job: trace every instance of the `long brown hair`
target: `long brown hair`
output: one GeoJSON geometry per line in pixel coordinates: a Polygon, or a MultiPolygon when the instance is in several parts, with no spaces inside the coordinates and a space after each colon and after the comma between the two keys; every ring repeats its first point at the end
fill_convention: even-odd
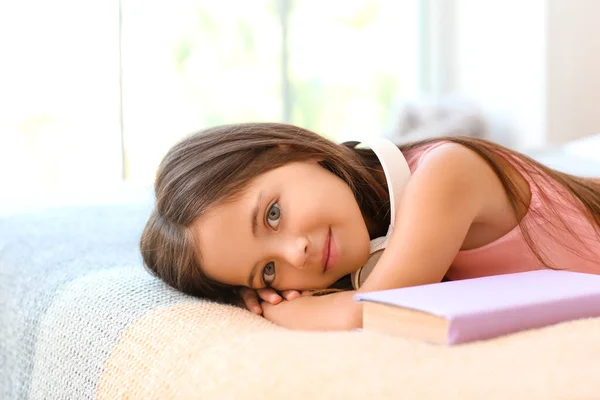
{"type": "MultiPolygon", "coordinates": [[[[151,272],[171,286],[190,295],[230,302],[237,302],[236,288],[213,281],[204,274],[200,264],[201,256],[190,227],[193,222],[218,202],[233,199],[243,191],[249,181],[261,174],[290,162],[317,159],[322,166],[342,179],[350,186],[365,218],[373,222],[374,228],[370,229],[371,238],[384,235],[389,223],[389,202],[387,189],[377,157],[369,149],[354,149],[356,143],[337,144],[310,131],[296,126],[276,123],[250,123],[215,127],[195,133],[183,139],[169,150],[159,166],[155,182],[156,205],[147,222],[140,241],[140,247],[145,265],[151,272]]],[[[600,185],[596,182],[553,170],[519,153],[485,140],[465,137],[443,137],[399,146],[403,153],[440,140],[458,143],[479,154],[492,168],[502,183],[514,211],[518,216],[528,206],[529,198],[518,186],[511,166],[516,162],[521,167],[520,172],[530,175],[535,182],[542,178],[567,190],[568,194],[579,201],[581,211],[596,227],[600,227],[600,185]]],[[[526,225],[520,221],[525,240],[536,256],[545,266],[552,267],[532,240],[526,225]]]]}

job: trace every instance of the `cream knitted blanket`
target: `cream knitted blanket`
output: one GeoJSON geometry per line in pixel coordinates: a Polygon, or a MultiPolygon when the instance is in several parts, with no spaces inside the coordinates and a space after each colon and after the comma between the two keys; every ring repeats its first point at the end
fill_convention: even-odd
{"type": "Polygon", "coordinates": [[[600,399],[600,319],[582,320],[487,341],[449,348],[364,332],[295,332],[282,329],[242,309],[189,298],[166,287],[143,270],[137,251],[137,240],[149,209],[140,205],[59,209],[36,214],[0,218],[0,399],[224,399],[307,398],[340,399],[600,399]]]}

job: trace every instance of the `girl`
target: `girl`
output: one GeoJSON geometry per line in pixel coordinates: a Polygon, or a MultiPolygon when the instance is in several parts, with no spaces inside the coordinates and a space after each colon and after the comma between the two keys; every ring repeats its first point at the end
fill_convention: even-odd
{"type": "Polygon", "coordinates": [[[243,301],[249,309],[280,325],[300,329],[352,329],[362,326],[360,305],[353,301],[355,290],[370,291],[544,268],[556,268],[600,274],[600,182],[554,171],[521,154],[481,139],[448,137],[400,146],[412,173],[396,210],[396,226],[386,250],[360,288],[351,288],[348,277],[363,266],[369,256],[369,240],[384,235],[390,222],[390,205],[385,175],[375,154],[368,149],[355,149],[353,144],[336,144],[306,129],[274,122],[220,126],[189,136],[174,146],[162,160],[155,182],[156,204],[141,237],[141,250],[146,267],[172,287],[191,295],[230,302],[243,301]],[[321,296],[300,295],[328,288],[348,289],[321,296]]]}

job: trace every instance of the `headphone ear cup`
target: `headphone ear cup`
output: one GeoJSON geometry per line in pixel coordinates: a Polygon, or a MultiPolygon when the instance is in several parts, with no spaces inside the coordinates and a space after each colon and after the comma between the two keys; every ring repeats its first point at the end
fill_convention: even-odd
{"type": "Polygon", "coordinates": [[[359,288],[366,280],[372,271],[382,255],[385,248],[381,248],[370,255],[367,261],[363,267],[358,272],[356,281],[357,285],[356,287],[359,288]]]}
{"type": "Polygon", "coordinates": [[[351,274],[351,279],[352,285],[355,290],[359,289],[360,287],[366,280],[374,268],[386,247],[389,241],[389,236],[391,236],[391,228],[386,236],[379,237],[371,240],[370,245],[370,254],[364,266],[357,271],[351,274]]]}
{"type": "Polygon", "coordinates": [[[387,236],[383,236],[375,238],[370,241],[370,254],[372,255],[376,252],[380,250],[382,250],[387,246],[388,240],[388,236],[391,235],[391,231],[389,231],[387,236]]]}

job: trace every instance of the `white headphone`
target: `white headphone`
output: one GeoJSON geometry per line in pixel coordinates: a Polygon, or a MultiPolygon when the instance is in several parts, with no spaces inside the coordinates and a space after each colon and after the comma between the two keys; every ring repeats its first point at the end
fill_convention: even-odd
{"type": "Polygon", "coordinates": [[[351,274],[352,285],[355,290],[359,288],[364,282],[373,269],[389,242],[395,225],[395,216],[400,200],[402,194],[409,180],[411,173],[407,162],[402,153],[397,146],[387,139],[379,137],[374,138],[362,139],[358,142],[364,144],[370,148],[378,158],[386,178],[387,185],[390,198],[390,224],[387,232],[385,236],[373,239],[370,243],[370,255],[365,265],[351,274]]]}

